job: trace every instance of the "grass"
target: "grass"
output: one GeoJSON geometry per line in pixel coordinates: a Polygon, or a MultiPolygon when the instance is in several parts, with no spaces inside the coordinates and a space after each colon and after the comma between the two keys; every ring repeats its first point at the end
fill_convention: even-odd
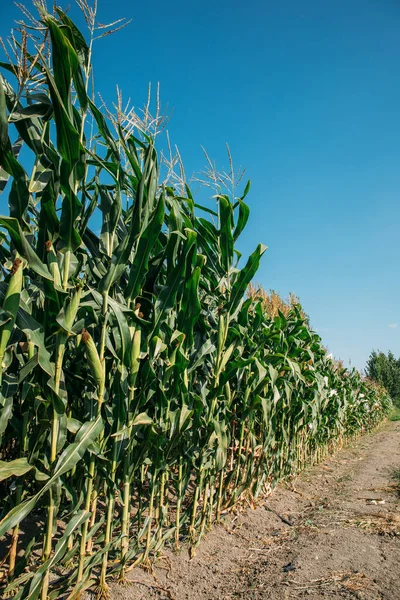
{"type": "Polygon", "coordinates": [[[395,407],[394,405],[391,414],[390,412],[389,419],[391,421],[400,421],[400,407],[395,405],[395,407]]]}

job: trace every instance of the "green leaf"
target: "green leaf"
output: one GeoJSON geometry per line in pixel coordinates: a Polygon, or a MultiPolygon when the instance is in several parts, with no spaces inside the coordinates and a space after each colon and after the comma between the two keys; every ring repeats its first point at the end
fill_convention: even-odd
{"type": "Polygon", "coordinates": [[[54,78],[55,86],[66,110],[72,119],[71,104],[71,84],[72,78],[78,66],[78,58],[76,53],[69,40],[64,34],[62,29],[51,15],[46,15],[43,20],[49,29],[52,43],[52,57],[54,78]]]}
{"type": "Polygon", "coordinates": [[[268,367],[270,378],[271,386],[274,386],[276,382],[279,377],[279,372],[274,368],[272,364],[269,364],[268,367]]]}
{"type": "Polygon", "coordinates": [[[142,412],[135,417],[132,423],[132,426],[147,425],[145,426],[151,425],[153,424],[153,420],[144,412],[142,412]]]}
{"type": "Polygon", "coordinates": [[[130,431],[131,427],[140,426],[149,426],[154,424],[154,421],[144,412],[137,415],[127,426],[120,429],[111,435],[112,438],[121,436],[122,434],[126,434],[130,431]]]}
{"type": "Polygon", "coordinates": [[[189,373],[193,371],[201,365],[205,363],[205,357],[210,354],[213,354],[216,348],[210,339],[207,339],[200,347],[200,348],[193,353],[191,357],[190,364],[188,371],[189,373]]]}
{"type": "Polygon", "coordinates": [[[9,195],[10,216],[16,218],[23,223],[26,210],[28,205],[29,195],[25,172],[23,168],[15,157],[12,149],[8,148],[4,153],[2,163],[2,168],[14,178],[9,195]]]}
{"type": "Polygon", "coordinates": [[[15,122],[20,120],[27,119],[33,117],[48,117],[52,109],[51,104],[49,99],[48,102],[37,102],[39,103],[29,105],[25,107],[18,108],[11,113],[9,119],[10,122],[15,122]]]}
{"type": "Polygon", "coordinates": [[[224,270],[227,274],[232,264],[233,254],[233,236],[232,232],[233,210],[232,205],[226,195],[220,195],[218,196],[220,212],[220,229],[219,233],[220,237],[221,262],[224,270]]]}
{"type": "MultiPolygon", "coordinates": [[[[62,188],[64,195],[62,202],[62,209],[59,227],[60,238],[61,238],[64,244],[64,250],[70,250],[73,252],[81,245],[82,241],[78,231],[75,226],[76,221],[81,211],[81,204],[76,195],[69,185],[62,184],[62,188]]],[[[68,167],[67,163],[63,162],[61,166],[61,172],[65,171],[65,177],[67,177],[68,167]]]]}
{"type": "Polygon", "coordinates": [[[233,235],[233,240],[236,242],[238,238],[244,229],[247,223],[250,214],[250,210],[249,206],[240,199],[238,200],[239,207],[239,212],[236,226],[233,235]]]}
{"type": "Polygon", "coordinates": [[[133,262],[130,269],[128,284],[125,291],[125,296],[134,299],[139,295],[144,277],[148,270],[148,263],[150,254],[159,236],[164,219],[164,202],[162,194],[159,199],[157,207],[146,229],[140,237],[138,245],[133,262]]]}
{"type": "Polygon", "coordinates": [[[71,98],[71,91],[72,77],[79,65],[77,56],[68,39],[64,35],[54,19],[48,15],[43,20],[49,27],[52,43],[53,73],[48,68],[45,61],[43,61],[54,112],[54,118],[56,126],[57,146],[62,157],[69,166],[68,178],[64,174],[62,182],[64,186],[69,185],[69,177],[73,169],[81,162],[83,149],[80,140],[80,134],[77,130],[74,123],[74,113],[71,98]]]}
{"type": "Polygon", "coordinates": [[[199,298],[199,284],[201,273],[201,267],[195,267],[189,279],[185,282],[181,307],[178,317],[178,329],[186,335],[185,345],[190,348],[193,344],[193,333],[194,327],[201,313],[201,304],[199,298]]]}
{"type": "Polygon", "coordinates": [[[89,106],[92,113],[96,121],[98,129],[103,137],[112,153],[115,160],[119,163],[119,154],[116,142],[109,129],[105,119],[101,112],[89,98],[89,106]]]}
{"type": "Polygon", "coordinates": [[[26,181],[23,179],[14,179],[10,191],[9,198],[10,216],[16,218],[20,223],[24,223],[26,210],[28,206],[29,198],[29,193],[26,181]]]}
{"type": "Polygon", "coordinates": [[[40,366],[43,370],[51,376],[54,376],[54,366],[51,360],[50,354],[46,347],[44,332],[43,328],[25,309],[20,306],[16,318],[16,326],[26,334],[27,339],[33,343],[37,348],[37,359],[40,366]]]}
{"type": "Polygon", "coordinates": [[[0,442],[2,436],[6,430],[8,423],[12,417],[13,407],[13,395],[4,395],[0,394],[0,442]]]}
{"type": "Polygon", "coordinates": [[[58,15],[61,20],[69,29],[68,34],[69,39],[76,52],[79,59],[80,64],[85,68],[89,65],[90,51],[89,47],[86,42],[84,37],[80,31],[70,18],[60,8],[56,7],[55,9],[58,15]]]}
{"type": "MultiPolygon", "coordinates": [[[[10,175],[9,171],[5,170],[0,164],[0,194],[4,189],[8,181],[10,175]]],[[[14,158],[17,159],[19,155],[23,143],[22,138],[18,137],[12,147],[12,153],[14,158]]],[[[3,154],[2,164],[6,158],[3,154]]],[[[25,172],[21,166],[22,173],[25,172]]]]}
{"type": "Polygon", "coordinates": [[[238,308],[242,300],[248,285],[253,278],[257,271],[259,266],[261,257],[268,247],[259,244],[257,248],[249,258],[244,268],[239,272],[235,282],[232,287],[230,297],[226,307],[232,316],[238,308]]]}
{"type": "MultiPolygon", "coordinates": [[[[53,170],[45,166],[38,157],[36,162],[35,169],[35,173],[32,181],[29,188],[29,193],[39,193],[43,191],[49,183],[53,176],[53,170]]],[[[43,196],[41,196],[41,200],[43,203],[43,196]]],[[[54,201],[52,204],[54,205],[54,201]]]]}
{"type": "Polygon", "coordinates": [[[29,464],[26,458],[18,458],[20,459],[15,459],[8,462],[0,460],[0,481],[6,479],[11,476],[16,476],[18,477],[23,475],[33,468],[35,468],[29,464]]]}
{"type": "Polygon", "coordinates": [[[5,228],[9,233],[16,248],[20,255],[26,259],[29,267],[38,274],[47,279],[54,280],[46,265],[44,265],[32,247],[27,240],[23,232],[17,219],[10,217],[0,217],[0,226],[5,228]]]}
{"type": "Polygon", "coordinates": [[[109,256],[111,256],[113,252],[113,243],[115,232],[121,212],[121,208],[120,194],[115,193],[113,194],[107,190],[105,186],[98,185],[98,189],[100,196],[100,203],[99,207],[102,214],[102,225],[100,237],[104,247],[103,252],[109,256]]]}
{"type": "Polygon", "coordinates": [[[6,99],[3,84],[3,78],[0,74],[0,160],[0,164],[4,163],[3,162],[3,152],[6,148],[8,144],[8,121],[6,107],[6,99]]]}

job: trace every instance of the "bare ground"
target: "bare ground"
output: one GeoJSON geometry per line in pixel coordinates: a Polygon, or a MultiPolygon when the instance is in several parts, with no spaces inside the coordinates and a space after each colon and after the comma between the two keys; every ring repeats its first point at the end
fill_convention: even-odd
{"type": "Polygon", "coordinates": [[[190,561],[186,547],[177,554],[167,551],[156,562],[152,571],[137,568],[130,573],[131,583],[127,587],[112,584],[112,600],[215,600],[241,599],[250,600],[283,600],[299,598],[328,598],[378,600],[400,600],[400,503],[399,488],[400,458],[400,422],[391,422],[331,457],[322,464],[306,471],[291,485],[282,485],[254,510],[250,508],[238,515],[231,515],[221,524],[214,527],[202,541],[194,558],[190,561]],[[370,504],[368,500],[384,500],[384,504],[370,504]]]}

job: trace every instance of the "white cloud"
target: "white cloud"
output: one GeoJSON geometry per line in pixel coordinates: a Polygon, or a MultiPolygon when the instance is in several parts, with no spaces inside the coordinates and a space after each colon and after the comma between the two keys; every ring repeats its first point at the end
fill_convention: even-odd
{"type": "Polygon", "coordinates": [[[387,325],[389,326],[388,327],[392,329],[396,329],[398,327],[398,323],[391,323],[387,325]]]}

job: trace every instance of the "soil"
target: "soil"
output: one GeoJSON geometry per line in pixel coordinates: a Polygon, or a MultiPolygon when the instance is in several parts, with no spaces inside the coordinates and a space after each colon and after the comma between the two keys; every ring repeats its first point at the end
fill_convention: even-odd
{"type": "Polygon", "coordinates": [[[283,600],[301,598],[328,598],[378,600],[400,600],[400,421],[385,424],[377,431],[362,438],[336,453],[319,466],[308,469],[292,483],[280,485],[277,490],[254,509],[250,508],[236,515],[230,514],[222,524],[214,526],[201,543],[194,558],[190,559],[185,547],[178,553],[167,551],[157,559],[152,569],[136,568],[128,574],[132,581],[126,586],[111,584],[111,600],[216,600],[240,599],[251,600],[283,600]]]}

